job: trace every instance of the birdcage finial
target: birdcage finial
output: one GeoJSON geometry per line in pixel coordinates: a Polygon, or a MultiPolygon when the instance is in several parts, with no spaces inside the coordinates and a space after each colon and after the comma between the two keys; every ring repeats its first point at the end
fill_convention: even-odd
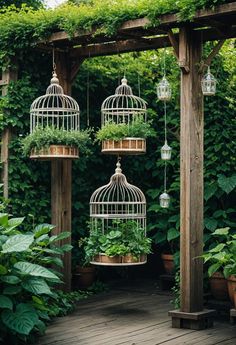
{"type": "Polygon", "coordinates": [[[121,174],[122,172],[121,165],[120,161],[121,159],[119,156],[116,164],[115,174],[116,173],[117,174],[121,174]]]}
{"type": "Polygon", "coordinates": [[[52,84],[56,84],[59,85],[59,79],[58,78],[55,70],[53,70],[52,77],[50,82],[51,86],[52,84]]]}

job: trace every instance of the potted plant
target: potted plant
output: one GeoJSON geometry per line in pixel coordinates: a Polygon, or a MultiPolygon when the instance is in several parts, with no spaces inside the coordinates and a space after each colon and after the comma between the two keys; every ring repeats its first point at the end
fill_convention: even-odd
{"type": "Polygon", "coordinates": [[[95,268],[87,259],[85,252],[85,248],[86,238],[83,238],[79,240],[78,245],[79,249],[79,253],[77,257],[78,262],[77,262],[74,275],[74,281],[76,288],[81,289],[86,289],[92,285],[94,283],[96,275],[95,268]]]}
{"type": "MultiPolygon", "coordinates": [[[[169,216],[165,217],[166,213],[165,210],[162,219],[155,224],[155,231],[152,238],[161,250],[161,257],[164,269],[166,274],[170,275],[174,275],[177,266],[179,261],[179,239],[180,235],[179,228],[179,215],[174,215],[170,217],[169,216]]],[[[154,229],[149,229],[152,230],[154,229]]]]}
{"type": "Polygon", "coordinates": [[[102,153],[115,154],[113,153],[122,154],[141,154],[146,152],[146,138],[155,135],[155,132],[152,128],[150,122],[144,122],[143,119],[138,118],[130,124],[122,123],[117,124],[113,122],[109,122],[102,127],[97,133],[97,140],[102,143],[102,153]]]}
{"type": "Polygon", "coordinates": [[[68,131],[59,129],[52,127],[47,127],[45,128],[37,128],[33,132],[23,139],[23,154],[26,156],[30,155],[30,158],[35,159],[44,159],[65,158],[69,158],[71,159],[79,157],[79,149],[83,152],[89,152],[87,146],[90,140],[89,131],[68,131]]]}
{"type": "Polygon", "coordinates": [[[209,250],[205,251],[203,255],[204,263],[208,265],[208,274],[210,278],[210,284],[212,291],[213,296],[217,299],[227,299],[229,294],[231,302],[234,303],[234,291],[236,288],[236,234],[227,227],[226,228],[216,229],[212,234],[213,238],[215,239],[213,244],[210,246],[209,250]]]}
{"type": "Polygon", "coordinates": [[[85,247],[87,258],[96,264],[120,265],[130,263],[146,263],[146,255],[151,252],[151,240],[145,237],[142,228],[138,227],[136,221],[124,221],[114,220],[107,234],[102,234],[99,225],[95,231],[92,231],[85,247]]]}

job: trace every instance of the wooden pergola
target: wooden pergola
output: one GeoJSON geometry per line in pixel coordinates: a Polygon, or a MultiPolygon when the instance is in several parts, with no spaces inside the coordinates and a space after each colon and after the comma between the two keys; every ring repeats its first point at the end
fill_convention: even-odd
{"type": "MultiPolygon", "coordinates": [[[[66,94],[70,94],[73,81],[77,74],[81,65],[86,58],[100,56],[155,49],[172,46],[181,71],[181,102],[180,173],[181,185],[180,196],[181,232],[180,236],[181,304],[180,310],[170,312],[173,327],[183,327],[199,329],[211,326],[213,311],[203,309],[203,267],[202,260],[198,258],[202,253],[203,247],[203,195],[204,191],[203,172],[203,153],[204,123],[203,96],[201,90],[201,79],[205,66],[209,64],[220,49],[226,39],[236,37],[236,2],[231,2],[217,7],[213,10],[201,10],[197,12],[191,22],[180,22],[175,14],[164,15],[159,18],[160,22],[157,27],[149,27],[150,21],[146,18],[141,18],[123,23],[114,36],[93,35],[95,31],[78,31],[71,39],[66,32],[55,32],[47,41],[38,43],[37,49],[52,50],[53,45],[55,49],[57,70],[60,80],[66,94]],[[207,58],[203,62],[202,47],[205,41],[218,41],[207,58]]],[[[51,174],[51,195],[52,223],[56,225],[56,232],[71,231],[71,170],[72,162],[68,160],[52,161],[51,174]]],[[[6,197],[8,194],[8,143],[10,139],[10,130],[6,129],[3,135],[3,148],[2,152],[4,191],[6,197]]],[[[64,274],[67,291],[71,286],[71,254],[67,253],[64,258],[64,274]]],[[[7,85],[10,80],[17,77],[8,71],[3,74],[1,85],[7,85]]],[[[6,94],[6,87],[2,90],[6,94]]]]}

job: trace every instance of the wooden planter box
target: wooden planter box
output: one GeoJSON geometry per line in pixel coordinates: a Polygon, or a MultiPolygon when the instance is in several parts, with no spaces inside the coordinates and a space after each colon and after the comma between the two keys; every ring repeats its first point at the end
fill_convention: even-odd
{"type": "Polygon", "coordinates": [[[123,256],[118,255],[110,257],[106,255],[101,253],[101,254],[95,256],[91,262],[91,264],[109,266],[117,266],[138,265],[145,264],[147,261],[147,255],[144,254],[139,256],[138,258],[133,256],[132,254],[123,256]]]}
{"type": "Polygon", "coordinates": [[[47,160],[56,159],[75,159],[79,158],[79,152],[78,148],[64,145],[50,145],[49,147],[43,148],[39,150],[35,148],[31,150],[30,158],[33,159],[47,160]]]}
{"type": "Polygon", "coordinates": [[[147,256],[145,254],[138,256],[140,257],[135,257],[131,254],[127,254],[127,255],[122,256],[122,262],[125,263],[146,263],[147,260],[147,256]]]}
{"type": "Polygon", "coordinates": [[[146,140],[142,138],[125,138],[119,141],[111,140],[106,140],[102,141],[102,153],[106,154],[125,155],[137,155],[146,153],[146,140]]]}

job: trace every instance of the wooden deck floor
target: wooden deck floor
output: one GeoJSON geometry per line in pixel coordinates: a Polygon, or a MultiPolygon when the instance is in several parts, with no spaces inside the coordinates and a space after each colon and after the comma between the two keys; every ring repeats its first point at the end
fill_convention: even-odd
{"type": "Polygon", "coordinates": [[[81,302],[75,312],[67,317],[59,318],[49,327],[46,335],[38,340],[38,345],[148,345],[156,345],[160,344],[171,345],[214,345],[218,344],[223,345],[236,345],[236,326],[231,326],[228,321],[223,322],[215,321],[214,328],[206,330],[200,331],[177,329],[171,328],[171,321],[167,314],[168,310],[172,309],[170,302],[170,296],[165,293],[157,291],[154,286],[147,286],[140,286],[115,289],[101,295],[94,296],[85,301],[81,302]]]}

